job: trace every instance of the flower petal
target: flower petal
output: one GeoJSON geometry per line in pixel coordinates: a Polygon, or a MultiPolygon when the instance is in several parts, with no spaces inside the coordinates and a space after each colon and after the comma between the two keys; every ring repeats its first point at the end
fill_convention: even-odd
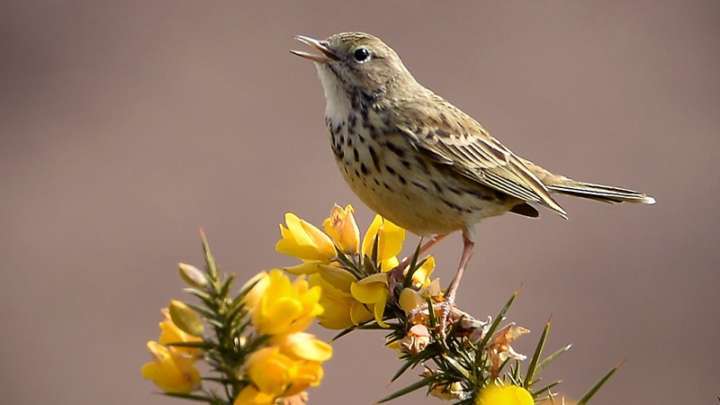
{"type": "Polygon", "coordinates": [[[320,362],[328,361],[332,356],[332,347],[324,341],[318,339],[312,334],[301,332],[283,336],[281,339],[276,340],[275,343],[280,347],[282,352],[299,359],[320,362]]]}
{"type": "Polygon", "coordinates": [[[387,299],[387,294],[382,299],[374,304],[374,317],[376,322],[381,326],[386,328],[390,326],[383,321],[385,308],[387,299]]]}
{"type": "Polygon", "coordinates": [[[373,319],[373,313],[369,311],[365,305],[354,300],[350,309],[350,317],[352,324],[357,325],[368,321],[373,319]]]}
{"type": "Polygon", "coordinates": [[[353,209],[351,205],[347,205],[345,208],[335,205],[331,212],[331,216],[323,222],[323,227],[326,233],[331,236],[337,246],[344,252],[350,254],[354,254],[358,252],[359,246],[359,230],[353,215],[353,209]]]}
{"type": "Polygon", "coordinates": [[[413,282],[413,286],[417,288],[422,288],[428,286],[430,283],[430,276],[435,268],[436,264],[435,260],[433,256],[428,256],[424,262],[413,274],[412,280],[413,282]]]}
{"type": "Polygon", "coordinates": [[[300,258],[306,260],[311,260],[328,261],[335,257],[336,252],[331,239],[321,231],[312,225],[302,220],[292,213],[288,213],[284,216],[287,227],[280,225],[281,235],[282,238],[276,243],[276,251],[283,254],[300,258]]]}
{"type": "Polygon", "coordinates": [[[251,354],[247,361],[247,373],[250,378],[261,391],[269,394],[278,395],[283,394],[287,387],[291,381],[290,371],[294,364],[290,358],[280,353],[279,347],[265,347],[251,354]]]}
{"type": "Polygon", "coordinates": [[[252,385],[248,385],[240,391],[233,404],[234,405],[273,405],[275,401],[275,396],[260,391],[252,385]]]}
{"type": "Polygon", "coordinates": [[[387,274],[383,273],[375,273],[377,274],[372,274],[358,281],[357,283],[363,285],[373,283],[380,283],[386,286],[388,285],[387,276],[387,274]]]}
{"type": "Polygon", "coordinates": [[[151,341],[146,345],[154,357],[153,361],[144,364],[141,369],[141,373],[144,378],[150,380],[161,389],[166,392],[177,393],[188,393],[193,391],[200,386],[200,377],[199,372],[194,365],[194,359],[188,357],[179,351],[174,351],[156,342],[151,341]]]}
{"type": "Polygon", "coordinates": [[[528,391],[521,387],[512,385],[500,386],[491,383],[479,392],[476,402],[477,405],[495,405],[499,404],[508,405],[533,405],[534,401],[532,396],[528,391]]]}
{"type": "Polygon", "coordinates": [[[351,293],[353,297],[361,303],[370,304],[387,300],[388,291],[386,286],[380,283],[370,283],[360,284],[360,282],[351,284],[351,293]]]}
{"type": "Polygon", "coordinates": [[[399,227],[390,221],[378,215],[376,215],[373,221],[365,234],[362,245],[362,254],[371,258],[375,238],[378,234],[378,251],[377,253],[378,261],[383,261],[396,256],[400,253],[405,237],[405,230],[399,227]]]}
{"type": "Polygon", "coordinates": [[[320,274],[325,281],[337,289],[348,292],[350,291],[350,285],[357,280],[354,275],[345,269],[330,265],[320,266],[320,274]]]}
{"type": "Polygon", "coordinates": [[[297,265],[288,267],[284,267],[283,270],[295,275],[306,275],[315,273],[319,271],[322,262],[314,261],[307,261],[297,265]]]}
{"type": "Polygon", "coordinates": [[[420,294],[416,291],[410,288],[404,288],[401,292],[399,299],[399,305],[407,315],[413,310],[419,306],[424,304],[425,302],[420,294]]]}

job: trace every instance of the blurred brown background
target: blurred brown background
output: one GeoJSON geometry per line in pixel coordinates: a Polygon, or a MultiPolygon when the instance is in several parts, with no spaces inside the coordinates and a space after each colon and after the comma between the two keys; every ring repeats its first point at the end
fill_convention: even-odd
{"type": "MultiPolygon", "coordinates": [[[[608,369],[625,359],[624,367],[595,401],[599,404],[710,404],[720,392],[718,233],[720,118],[720,1],[444,3],[332,2],[302,4],[178,1],[4,1],[0,7],[0,261],[0,312],[3,328],[0,350],[0,392],[6,404],[168,404],[177,402],[152,394],[154,387],[140,378],[139,366],[149,358],[143,345],[158,334],[159,308],[181,293],[174,263],[181,260],[200,263],[197,227],[205,227],[223,267],[246,278],[263,268],[294,263],[273,251],[283,213],[289,209],[318,224],[334,202],[360,204],[337,173],[323,126],[324,101],[312,66],[288,53],[296,32],[323,37],[338,31],[360,30],[378,34],[396,49],[419,80],[476,117],[512,149],[550,168],[579,178],[642,189],[655,195],[659,203],[652,207],[607,205],[563,199],[571,221],[545,214],[540,221],[510,215],[479,226],[480,246],[459,294],[460,305],[479,315],[494,314],[514,289],[523,291],[510,316],[535,332],[517,346],[528,353],[546,319],[552,315],[554,327],[548,350],[572,341],[576,346],[545,375],[564,378],[564,392],[576,397],[608,369]]],[[[367,332],[339,340],[322,387],[311,392],[312,404],[368,404],[409,381],[387,386],[399,364],[382,344],[382,333],[367,332]]],[[[461,249],[457,236],[437,248],[443,280],[448,281],[461,249]]],[[[432,402],[418,392],[396,404],[432,402]]],[[[371,216],[363,206],[358,213],[364,228],[371,216]]]]}

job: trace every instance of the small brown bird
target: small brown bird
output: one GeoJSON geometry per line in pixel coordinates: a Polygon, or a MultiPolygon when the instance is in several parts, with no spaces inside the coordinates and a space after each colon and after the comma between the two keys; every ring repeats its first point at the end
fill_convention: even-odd
{"type": "Polygon", "coordinates": [[[295,37],[320,53],[290,52],[314,62],[323,88],[326,101],[325,121],[337,163],[346,181],[363,202],[385,218],[418,235],[432,237],[421,249],[425,251],[448,233],[462,230],[464,247],[457,272],[447,291],[447,302],[453,304],[460,279],[472,253],[474,225],[484,219],[509,212],[531,217],[540,215],[534,206],[543,206],[567,219],[565,211],[552,197],[554,192],[611,203],[627,202],[653,204],[655,199],[645,194],[621,188],[581,182],[552,173],[516,155],[489,134],[477,121],[417,82],[403,64],[396,52],[376,37],[362,32],[337,33],[322,41],[303,36],[295,37]]]}

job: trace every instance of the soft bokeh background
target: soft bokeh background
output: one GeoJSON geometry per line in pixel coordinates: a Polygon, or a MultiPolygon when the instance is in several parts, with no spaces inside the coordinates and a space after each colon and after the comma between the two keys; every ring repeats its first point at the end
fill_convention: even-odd
{"type": "MultiPolygon", "coordinates": [[[[363,2],[268,3],[165,1],[47,1],[4,1],[0,7],[0,258],[0,312],[3,328],[0,350],[0,391],[6,404],[172,404],[139,376],[139,366],[146,360],[145,341],[156,337],[159,308],[181,293],[174,263],[182,260],[200,264],[197,227],[205,227],[224,269],[246,278],[261,269],[294,262],[273,252],[283,212],[290,210],[319,223],[335,201],[355,203],[364,226],[371,216],[340,179],[323,128],[324,101],[312,66],[288,53],[296,32],[323,37],[338,31],[361,30],[377,34],[398,50],[418,79],[480,120],[508,146],[550,168],[583,179],[638,188],[656,195],[657,206],[612,206],[563,198],[570,222],[548,214],[538,221],[510,215],[479,226],[479,248],[459,294],[461,306],[479,315],[494,314],[514,289],[523,289],[510,317],[535,332],[518,345],[528,353],[546,319],[552,316],[554,327],[549,350],[572,341],[576,348],[553,366],[547,376],[564,378],[564,392],[575,398],[609,368],[625,361],[616,378],[598,395],[597,404],[714,404],[720,391],[718,234],[720,115],[720,2],[467,2],[462,4],[363,2]]],[[[382,344],[382,333],[366,332],[339,340],[322,387],[310,393],[313,404],[369,404],[402,384],[387,385],[399,364],[382,344]]],[[[437,248],[443,280],[448,281],[461,249],[457,236],[437,248]]],[[[396,404],[432,403],[419,392],[396,404]]]]}

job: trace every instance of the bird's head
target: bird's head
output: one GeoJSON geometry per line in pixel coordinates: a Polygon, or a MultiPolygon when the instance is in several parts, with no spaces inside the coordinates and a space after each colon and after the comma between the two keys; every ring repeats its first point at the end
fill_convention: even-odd
{"type": "Polygon", "coordinates": [[[299,35],[294,38],[314,49],[314,53],[292,50],[291,53],[310,60],[315,64],[327,97],[329,92],[341,91],[350,92],[359,91],[374,97],[381,97],[396,88],[402,88],[415,81],[400,59],[395,51],[378,38],[369,34],[354,32],[335,34],[324,40],[318,40],[308,37],[299,35]]]}

